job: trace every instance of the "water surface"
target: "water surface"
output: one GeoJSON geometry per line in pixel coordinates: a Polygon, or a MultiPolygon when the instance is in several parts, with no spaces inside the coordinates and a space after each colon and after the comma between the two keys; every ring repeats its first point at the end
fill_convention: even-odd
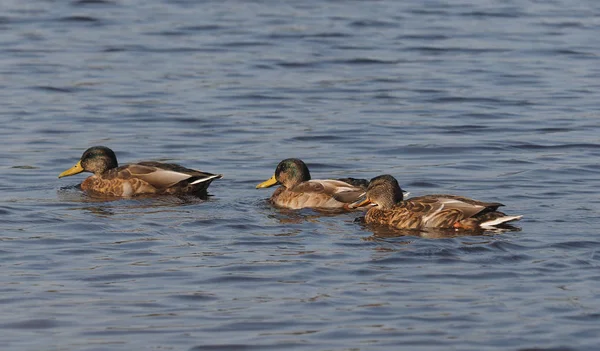
{"type": "Polygon", "coordinates": [[[0,98],[0,242],[0,345],[7,350],[324,350],[594,350],[600,342],[599,191],[600,122],[597,111],[600,70],[599,4],[593,1],[455,1],[311,1],[298,3],[269,1],[38,1],[4,1],[0,6],[0,98]],[[519,231],[471,236],[396,236],[355,223],[360,213],[337,214],[273,209],[266,201],[272,190],[256,190],[253,186],[271,176],[279,160],[290,157],[304,158],[315,178],[393,174],[410,194],[453,193],[506,204],[506,213],[524,215],[519,231]],[[189,197],[136,198],[113,201],[88,197],[76,188],[84,176],[57,179],[58,174],[75,163],[87,146],[106,145],[114,149],[122,163],[144,160],[167,161],[226,175],[211,185],[208,199],[189,197]]]}

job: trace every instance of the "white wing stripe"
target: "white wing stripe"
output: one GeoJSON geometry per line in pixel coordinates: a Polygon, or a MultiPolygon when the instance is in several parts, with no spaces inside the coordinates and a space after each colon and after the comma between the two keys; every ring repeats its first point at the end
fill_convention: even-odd
{"type": "Polygon", "coordinates": [[[427,216],[423,217],[422,223],[426,223],[434,216],[443,210],[444,206],[444,203],[442,203],[440,207],[435,211],[434,212],[427,216]]]}
{"type": "Polygon", "coordinates": [[[202,183],[216,178],[220,178],[222,176],[218,174],[215,175],[209,176],[205,178],[199,179],[189,184],[191,184],[192,185],[202,183]]]}

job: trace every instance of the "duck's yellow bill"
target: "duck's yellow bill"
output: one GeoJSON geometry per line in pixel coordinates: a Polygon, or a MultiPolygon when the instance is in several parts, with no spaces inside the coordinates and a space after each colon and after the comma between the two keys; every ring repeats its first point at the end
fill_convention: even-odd
{"type": "Polygon", "coordinates": [[[81,161],[78,162],[78,163],[69,169],[59,174],[58,178],[60,178],[73,175],[80,173],[84,171],[83,167],[81,165],[81,161]]]}
{"type": "Polygon", "coordinates": [[[348,205],[349,208],[357,208],[365,206],[372,204],[373,203],[369,200],[365,198],[364,200],[359,200],[353,203],[348,205]]]}
{"type": "Polygon", "coordinates": [[[275,175],[274,174],[271,178],[261,183],[256,186],[257,189],[262,188],[267,188],[275,185],[279,182],[276,179],[275,175]]]}

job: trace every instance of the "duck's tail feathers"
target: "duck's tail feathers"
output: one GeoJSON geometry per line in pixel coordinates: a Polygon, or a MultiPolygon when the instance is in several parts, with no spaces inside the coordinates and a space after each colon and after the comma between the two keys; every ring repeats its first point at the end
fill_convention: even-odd
{"type": "Polygon", "coordinates": [[[203,183],[212,181],[214,179],[219,179],[223,177],[223,175],[221,174],[215,174],[202,178],[198,179],[190,183],[191,185],[203,183]]]}
{"type": "Polygon", "coordinates": [[[480,227],[484,229],[492,229],[496,226],[505,223],[513,221],[520,220],[522,217],[522,215],[517,215],[515,216],[505,216],[501,217],[481,223],[480,227]]]}

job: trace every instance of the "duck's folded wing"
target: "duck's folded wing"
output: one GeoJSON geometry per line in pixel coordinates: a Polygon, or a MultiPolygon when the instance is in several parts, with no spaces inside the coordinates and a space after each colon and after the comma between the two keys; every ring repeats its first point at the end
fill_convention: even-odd
{"type": "Polygon", "coordinates": [[[438,198],[431,196],[423,196],[409,199],[400,202],[393,207],[386,220],[393,225],[401,228],[416,229],[430,227],[449,227],[457,221],[462,219],[460,211],[449,208],[445,208],[444,199],[438,198]]]}
{"type": "Polygon", "coordinates": [[[337,201],[349,204],[356,202],[365,194],[364,190],[357,190],[355,191],[344,191],[333,194],[333,196],[337,201]]]}
{"type": "Polygon", "coordinates": [[[119,172],[122,176],[122,178],[126,178],[127,176],[140,179],[159,189],[165,189],[185,180],[189,180],[194,176],[188,172],[189,170],[181,166],[149,162],[145,162],[143,163],[129,165],[119,172]],[[175,167],[164,167],[165,165],[170,166],[177,166],[175,167]]]}
{"type": "Polygon", "coordinates": [[[187,168],[177,164],[164,163],[147,161],[138,163],[138,165],[152,167],[157,168],[161,172],[172,172],[171,176],[166,176],[167,180],[175,180],[179,177],[175,174],[179,174],[182,179],[178,181],[186,180],[192,185],[206,182],[211,181],[214,179],[219,179],[224,176],[221,174],[216,174],[205,172],[198,170],[187,168]]]}
{"type": "Polygon", "coordinates": [[[309,180],[311,181],[306,181],[299,184],[288,190],[293,192],[302,193],[319,193],[317,194],[325,193],[325,188],[321,182],[313,180],[309,180]]]}
{"type": "Polygon", "coordinates": [[[360,196],[364,194],[364,189],[352,185],[343,181],[339,180],[325,179],[327,180],[318,180],[314,180],[306,181],[299,184],[292,189],[291,190],[295,192],[310,193],[327,195],[341,202],[350,203],[357,201],[360,196]]]}
{"type": "Polygon", "coordinates": [[[450,222],[470,218],[482,212],[493,211],[503,204],[496,203],[486,203],[471,199],[452,195],[427,195],[413,198],[403,201],[401,206],[422,217],[424,223],[446,222],[450,222]]]}

